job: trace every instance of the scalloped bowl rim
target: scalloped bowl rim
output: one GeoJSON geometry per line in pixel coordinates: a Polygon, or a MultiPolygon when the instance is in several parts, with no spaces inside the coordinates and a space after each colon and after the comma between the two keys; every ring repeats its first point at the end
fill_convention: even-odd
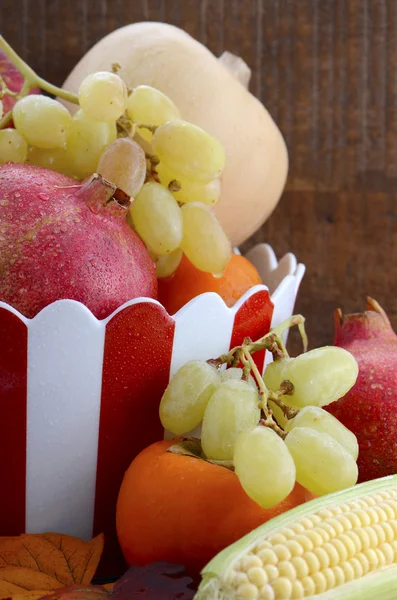
{"type": "MultiPolygon", "coordinates": [[[[40,316],[54,307],[65,303],[83,306],[91,318],[102,324],[106,324],[117,314],[126,308],[143,302],[155,304],[161,306],[172,319],[188,311],[204,297],[208,298],[213,297],[215,302],[222,304],[225,310],[235,314],[249,297],[261,291],[269,291],[269,289],[265,284],[260,284],[250,288],[239,298],[233,306],[228,307],[220,295],[215,292],[206,292],[193,298],[175,313],[171,315],[167,312],[165,308],[158,300],[146,297],[139,297],[125,302],[106,317],[102,319],[98,319],[85,304],[73,299],[60,299],[53,302],[42,308],[34,317],[30,318],[26,317],[11,305],[0,300],[0,308],[4,308],[16,315],[19,319],[27,324],[42,317],[40,316]]],[[[285,282],[291,277],[295,278],[295,275],[286,275],[273,293],[269,296],[274,304],[276,302],[286,284],[285,282]]]]}

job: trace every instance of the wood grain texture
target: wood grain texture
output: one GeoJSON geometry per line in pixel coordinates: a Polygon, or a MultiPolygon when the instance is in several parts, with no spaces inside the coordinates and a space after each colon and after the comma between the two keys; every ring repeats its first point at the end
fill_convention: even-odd
{"type": "MultiPolygon", "coordinates": [[[[251,91],[262,100],[284,134],[290,153],[290,172],[287,188],[278,207],[265,225],[245,246],[261,241],[269,242],[279,256],[290,250],[308,267],[296,308],[306,315],[311,346],[332,342],[333,310],[340,305],[346,311],[362,310],[366,295],[374,295],[390,314],[393,324],[397,328],[397,206],[397,2],[393,0],[68,0],[0,0],[0,28],[5,37],[38,72],[59,85],[85,51],[109,31],[134,21],[160,20],[182,27],[218,55],[225,49],[242,56],[253,69],[251,91]]],[[[292,348],[297,349],[297,337],[292,335],[292,348]]]]}

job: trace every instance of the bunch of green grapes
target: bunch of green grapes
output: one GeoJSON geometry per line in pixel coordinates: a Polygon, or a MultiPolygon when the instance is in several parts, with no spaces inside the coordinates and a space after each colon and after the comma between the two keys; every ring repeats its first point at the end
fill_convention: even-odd
{"type": "Polygon", "coordinates": [[[156,263],[158,277],[167,277],[175,271],[184,253],[198,269],[220,275],[224,272],[231,255],[231,244],[211,209],[220,197],[220,176],[225,165],[225,152],[219,141],[200,128],[182,119],[178,109],[169,97],[149,86],[140,86],[129,92],[121,77],[111,72],[97,72],[86,77],[79,88],[78,97],[79,110],[72,116],[60,102],[43,95],[29,95],[16,102],[12,115],[15,128],[0,130],[0,162],[10,161],[45,166],[80,180],[97,172],[133,198],[128,221],[144,242],[156,263]]]}
{"type": "Polygon", "coordinates": [[[231,461],[242,486],[248,495],[262,507],[269,508],[284,500],[292,490],[296,481],[316,495],[322,495],[352,486],[356,483],[358,475],[357,465],[358,447],[355,435],[322,407],[341,398],[355,383],[358,372],[357,362],[350,353],[338,347],[322,347],[293,358],[283,358],[269,364],[259,385],[262,390],[267,389],[269,396],[280,400],[279,404],[293,409],[291,419],[279,408],[276,421],[264,418],[263,399],[252,376],[244,379],[242,369],[233,367],[221,372],[214,366],[217,362],[191,361],[181,367],[170,381],[160,403],[160,418],[164,428],[178,435],[186,434],[201,424],[201,446],[206,459],[217,461],[231,461]],[[289,382],[289,395],[283,395],[283,382],[289,382]]]}

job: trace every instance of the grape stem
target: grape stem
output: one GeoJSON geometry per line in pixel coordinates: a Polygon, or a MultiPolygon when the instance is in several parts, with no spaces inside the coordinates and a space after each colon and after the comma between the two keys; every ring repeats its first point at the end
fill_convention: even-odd
{"type": "MultiPolygon", "coordinates": [[[[6,86],[3,79],[1,79],[2,92],[20,99],[28,95],[32,88],[37,87],[52,95],[59,97],[74,104],[78,104],[78,100],[77,95],[62,89],[48,82],[36,74],[34,70],[28,65],[21,58],[6,41],[2,35],[0,35],[0,48],[2,51],[18,70],[24,78],[24,85],[19,93],[10,92],[6,86]]],[[[8,111],[0,121],[0,129],[6,126],[12,120],[12,111],[8,111]]]]}
{"type": "MultiPolygon", "coordinates": [[[[297,325],[302,338],[303,346],[306,352],[308,343],[304,326],[305,318],[301,315],[293,315],[271,330],[261,338],[254,342],[250,340],[244,340],[244,346],[250,354],[262,350],[267,350],[271,352],[274,360],[284,358],[288,358],[289,356],[281,337],[285,331],[294,326],[297,325]]],[[[220,356],[219,358],[211,360],[211,364],[219,364],[217,365],[227,364],[231,366],[236,366],[240,360],[239,353],[243,346],[236,346],[227,353],[220,356]]]]}
{"type": "Polygon", "coordinates": [[[256,351],[267,350],[271,352],[275,361],[290,357],[281,338],[284,332],[297,325],[302,339],[304,349],[306,353],[308,342],[304,325],[305,321],[304,316],[297,314],[287,319],[271,330],[261,338],[254,342],[249,338],[245,338],[242,345],[235,347],[227,353],[222,355],[216,359],[206,361],[218,369],[225,364],[231,367],[237,367],[240,363],[243,368],[242,380],[248,381],[251,372],[258,387],[260,399],[259,406],[264,415],[259,424],[273,429],[283,440],[287,434],[274,419],[268,401],[270,400],[281,409],[285,417],[289,420],[295,417],[299,410],[291,407],[284,403],[282,396],[293,395],[294,387],[290,381],[283,381],[278,391],[274,392],[267,389],[262,376],[252,356],[256,351]]]}
{"type": "Polygon", "coordinates": [[[283,439],[288,435],[284,431],[276,422],[273,418],[271,410],[268,405],[268,401],[270,394],[266,386],[255,362],[253,358],[246,348],[243,347],[243,354],[245,358],[245,361],[251,370],[259,389],[259,395],[261,399],[259,406],[266,417],[260,421],[261,425],[271,428],[283,439]]]}
{"type": "Polygon", "coordinates": [[[135,124],[137,128],[144,128],[148,130],[152,133],[154,133],[158,127],[158,126],[147,124],[138,122],[135,124]]]}

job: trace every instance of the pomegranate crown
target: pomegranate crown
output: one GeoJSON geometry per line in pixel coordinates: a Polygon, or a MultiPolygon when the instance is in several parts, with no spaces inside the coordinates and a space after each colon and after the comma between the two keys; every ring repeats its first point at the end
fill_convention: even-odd
{"type": "Polygon", "coordinates": [[[334,314],[335,332],[334,344],[340,346],[348,344],[358,340],[368,339],[382,337],[395,337],[395,334],[391,326],[389,318],[384,310],[374,298],[367,297],[366,311],[362,313],[355,313],[344,315],[340,308],[336,310],[334,314]]]}

